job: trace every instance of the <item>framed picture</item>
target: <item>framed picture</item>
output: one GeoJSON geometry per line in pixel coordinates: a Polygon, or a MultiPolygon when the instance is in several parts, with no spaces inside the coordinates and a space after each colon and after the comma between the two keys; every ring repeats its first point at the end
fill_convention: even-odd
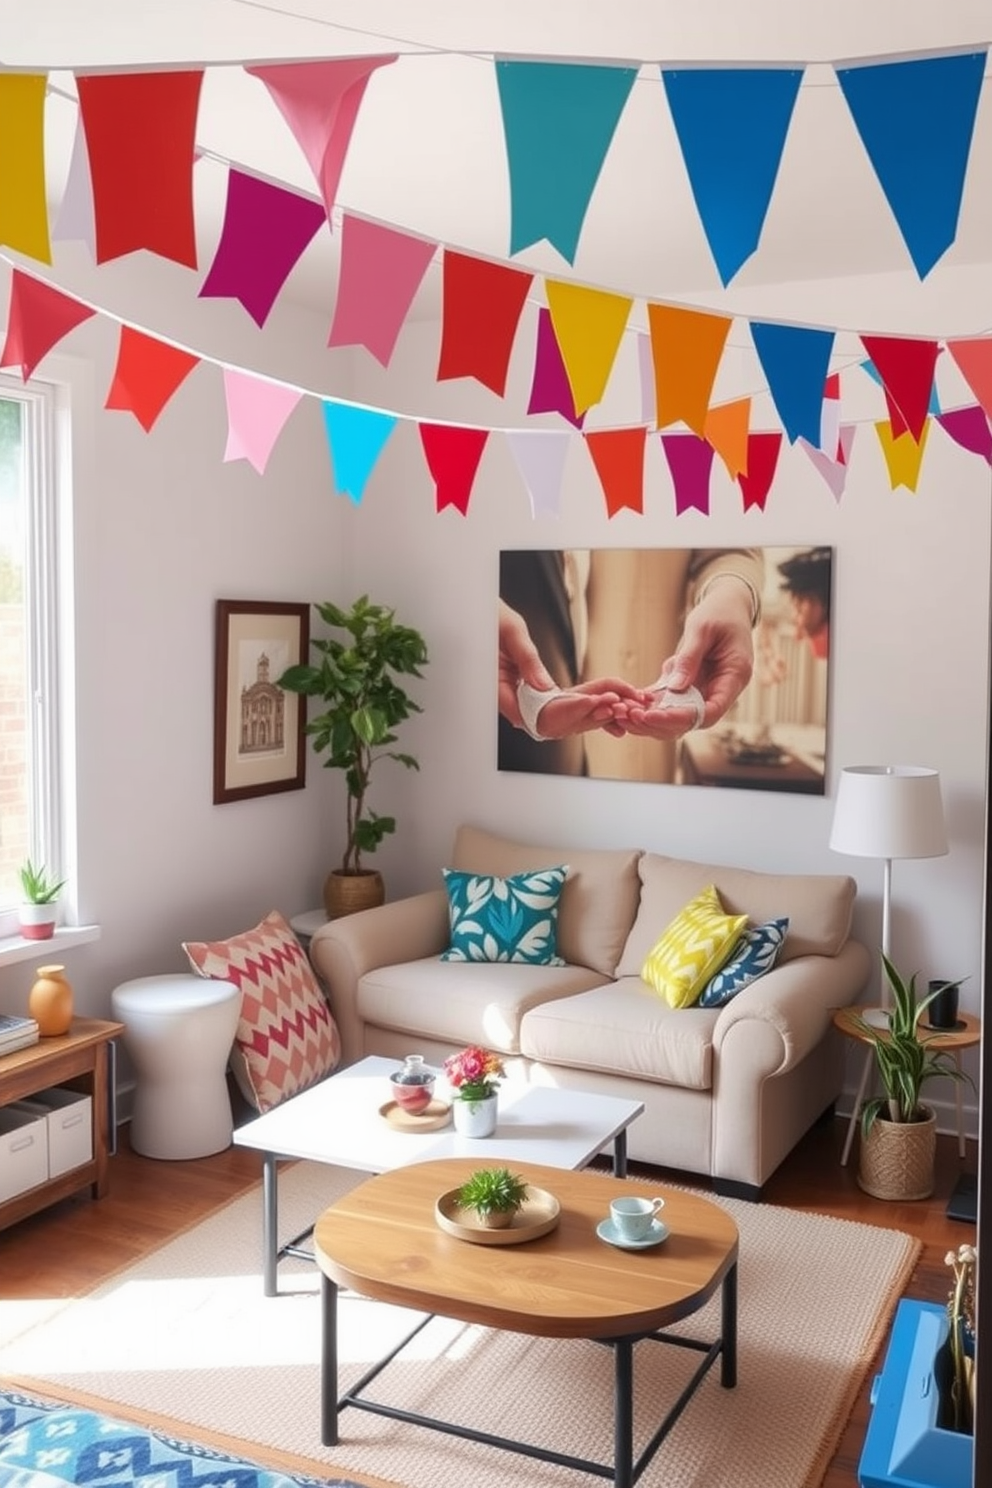
{"type": "Polygon", "coordinates": [[[307,661],[309,641],[309,605],[272,602],[219,600],[216,607],[214,749],[214,805],[305,787],[305,739],[306,699],[277,687],[276,681],[289,666],[307,661]]]}

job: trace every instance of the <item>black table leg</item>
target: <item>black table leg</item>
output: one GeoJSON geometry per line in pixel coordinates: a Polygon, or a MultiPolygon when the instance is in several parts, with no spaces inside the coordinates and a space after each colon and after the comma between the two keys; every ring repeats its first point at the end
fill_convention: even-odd
{"type": "Polygon", "coordinates": [[[326,1447],[338,1444],[338,1369],[337,1346],[337,1310],[338,1286],[323,1273],[321,1280],[322,1321],[320,1384],[321,1418],[321,1441],[326,1447]]]}
{"type": "Polygon", "coordinates": [[[736,1261],[724,1278],[721,1296],[721,1330],[722,1340],[721,1363],[721,1385],[726,1388],[734,1388],[737,1382],[737,1331],[738,1309],[738,1269],[736,1261]]]}
{"type": "Polygon", "coordinates": [[[613,1341],[615,1370],[614,1409],[615,1414],[614,1445],[614,1488],[633,1488],[633,1339],[626,1336],[613,1341]]]}
{"type": "Polygon", "coordinates": [[[624,1127],[617,1135],[614,1140],[613,1165],[613,1175],[619,1178],[627,1178],[627,1131],[624,1127]]]}

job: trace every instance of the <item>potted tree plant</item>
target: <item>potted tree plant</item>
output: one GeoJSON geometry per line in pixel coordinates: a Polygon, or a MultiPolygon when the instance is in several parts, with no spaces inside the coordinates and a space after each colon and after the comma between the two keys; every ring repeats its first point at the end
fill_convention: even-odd
{"type": "Polygon", "coordinates": [[[363,595],[346,610],[330,602],[313,605],[327,628],[340,633],[311,639],[310,646],[317,654],[313,664],[302,663],[289,668],[276,680],[281,688],[304,696],[318,698],[326,706],[305,724],[316,753],[325,755],[324,767],[344,772],[347,795],[346,835],[342,863],[328,875],[324,888],[325,907],[330,918],[384,902],[384,886],[380,873],[363,865],[363,854],[371,854],[396,827],[395,818],[377,814],[366,801],[373,769],[381,760],[389,758],[411,769],[420,768],[414,756],[393,749],[397,726],[421,708],[395,679],[399,676],[420,677],[428,659],[426,643],[418,630],[396,623],[394,610],[372,603],[363,595]]]}
{"type": "Polygon", "coordinates": [[[53,937],[58,915],[58,900],[65,881],[55,879],[43,864],[36,868],[28,858],[19,870],[20,883],[24,897],[19,909],[19,919],[21,934],[26,939],[36,940],[49,939],[53,937]]]}

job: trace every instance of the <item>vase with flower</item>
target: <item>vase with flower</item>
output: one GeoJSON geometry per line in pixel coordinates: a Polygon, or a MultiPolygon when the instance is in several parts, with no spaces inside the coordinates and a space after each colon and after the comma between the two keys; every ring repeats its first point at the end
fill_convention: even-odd
{"type": "Polygon", "coordinates": [[[455,1093],[452,1108],[455,1129],[462,1135],[478,1138],[491,1136],[497,1127],[498,1083],[505,1075],[505,1069],[501,1059],[494,1053],[477,1046],[470,1046],[447,1058],[443,1066],[445,1077],[455,1093]]]}

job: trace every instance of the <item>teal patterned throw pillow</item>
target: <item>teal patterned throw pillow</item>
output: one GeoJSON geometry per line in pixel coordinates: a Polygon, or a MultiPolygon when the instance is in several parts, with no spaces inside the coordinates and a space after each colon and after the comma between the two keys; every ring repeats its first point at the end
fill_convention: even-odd
{"type": "Polygon", "coordinates": [[[567,865],[505,877],[473,874],[449,869],[442,870],[448,896],[451,940],[441,959],[462,962],[506,962],[561,966],[567,964],[557,954],[557,925],[560,894],[568,872],[567,865]]]}
{"type": "Polygon", "coordinates": [[[749,929],[740,938],[726,963],[709,981],[699,997],[697,1005],[711,1008],[724,1006],[742,989],[773,968],[781,951],[789,926],[789,918],[779,918],[749,929]]]}

